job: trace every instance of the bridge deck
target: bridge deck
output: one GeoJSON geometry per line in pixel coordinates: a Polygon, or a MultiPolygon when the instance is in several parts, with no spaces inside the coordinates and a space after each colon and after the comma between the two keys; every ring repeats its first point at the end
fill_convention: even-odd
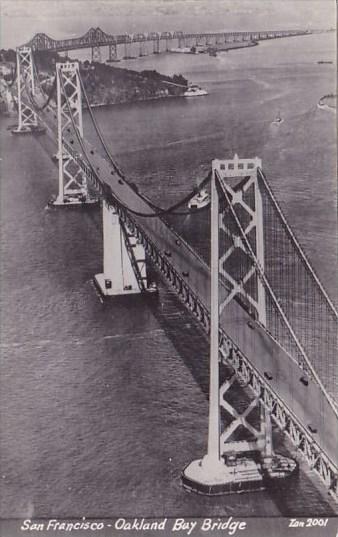
{"type": "MultiPolygon", "coordinates": [[[[251,328],[248,324],[252,317],[234,300],[223,312],[219,323],[223,330],[241,350],[267,383],[295,416],[335,465],[338,465],[338,420],[333,410],[317,384],[310,379],[306,387],[300,380],[303,373],[298,365],[259,324],[255,323],[255,327],[251,328]],[[263,373],[268,373],[272,380],[267,380],[263,373]],[[308,428],[309,424],[316,432],[312,434],[308,428]]],[[[208,266],[187,243],[176,234],[161,218],[147,218],[131,215],[134,221],[160,252],[171,252],[168,261],[182,277],[204,305],[210,312],[210,270],[208,266]]],[[[144,213],[153,213],[151,207],[125,182],[121,183],[116,173],[112,173],[113,167],[102,155],[85,140],[84,144],[92,165],[100,178],[100,182],[108,184],[116,198],[124,205],[136,211],[144,213]]],[[[71,141],[73,149],[82,157],[82,150],[75,136],[67,135],[67,142],[71,141]]],[[[49,124],[53,112],[43,114],[49,124]]]]}
{"type": "MultiPolygon", "coordinates": [[[[220,322],[223,329],[239,347],[262,376],[266,371],[273,377],[269,383],[280,397],[306,428],[310,425],[316,430],[315,439],[336,464],[338,463],[338,422],[332,409],[322,394],[317,384],[310,380],[307,387],[300,381],[302,370],[264,329],[257,324],[255,330],[249,327],[248,322],[251,318],[247,312],[236,302],[232,302],[223,312],[220,322]]],[[[195,294],[199,296],[203,304],[210,310],[210,269],[204,262],[183,240],[179,246],[176,244],[177,236],[160,218],[145,218],[135,216],[133,217],[161,251],[171,251],[170,262],[179,273],[190,273],[185,279],[195,294]]],[[[100,167],[101,175],[117,197],[126,205],[134,210],[147,213],[152,211],[146,202],[141,199],[127,184],[121,185],[118,181],[118,177],[110,175],[110,165],[96,152],[93,156],[93,161],[100,167]]]]}

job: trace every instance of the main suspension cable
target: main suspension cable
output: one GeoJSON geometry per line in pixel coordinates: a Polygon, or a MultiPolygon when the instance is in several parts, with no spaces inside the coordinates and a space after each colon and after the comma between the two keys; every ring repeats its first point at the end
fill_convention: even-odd
{"type": "MultiPolygon", "coordinates": [[[[102,183],[93,166],[90,161],[82,138],[75,123],[73,113],[69,101],[68,97],[65,90],[62,77],[60,77],[61,84],[64,95],[66,99],[67,106],[70,116],[73,128],[80,146],[91,170],[91,172],[98,182],[100,182],[103,188],[105,194],[108,198],[110,197],[116,200],[121,207],[128,211],[137,216],[144,217],[157,217],[172,213],[175,208],[177,208],[190,199],[194,196],[195,192],[186,197],[182,200],[166,210],[162,210],[158,212],[150,213],[145,213],[132,209],[124,204],[112,191],[110,186],[106,183],[102,183]]],[[[204,179],[199,187],[200,188],[205,184],[210,181],[211,177],[211,171],[205,179],[204,179]]]]}
{"type": "Polygon", "coordinates": [[[57,78],[56,74],[55,74],[51,87],[48,92],[48,93],[43,89],[40,81],[39,74],[36,63],[35,62],[33,58],[32,57],[33,71],[36,82],[41,94],[45,93],[47,95],[47,99],[43,105],[38,105],[35,100],[33,95],[32,96],[36,104],[36,109],[40,111],[43,111],[49,104],[52,98],[55,94],[56,88],[57,78]]]}
{"type": "MultiPolygon", "coordinates": [[[[77,74],[80,80],[82,91],[92,122],[106,154],[110,162],[121,179],[125,180],[129,184],[120,168],[112,156],[106,143],[100,128],[96,120],[83,83],[82,79],[78,70],[77,69],[77,74]]],[[[152,202],[146,199],[140,194],[137,191],[136,194],[149,204],[153,208],[155,212],[154,216],[157,216],[173,213],[174,211],[190,201],[211,179],[211,171],[206,178],[191,192],[176,204],[166,209],[161,208],[152,202]]],[[[184,215],[197,214],[193,211],[183,211],[185,212],[175,213],[177,215],[184,215]]],[[[147,214],[146,216],[153,216],[152,214],[147,214]]]]}
{"type": "Polygon", "coordinates": [[[77,70],[77,74],[80,81],[82,92],[84,96],[85,100],[92,122],[103,147],[108,158],[117,173],[121,178],[125,180],[125,176],[114,159],[109,150],[105,142],[103,135],[94,115],[93,111],[86,92],[79,70],[77,70]]]}
{"type": "MultiPolygon", "coordinates": [[[[56,75],[53,81],[53,83],[47,95],[47,99],[43,105],[38,105],[32,94],[31,97],[34,103],[35,108],[39,111],[43,111],[50,103],[50,102],[55,94],[56,86],[56,80],[57,82],[56,75]]],[[[41,91],[43,91],[41,87],[42,86],[39,86],[41,91]]]]}
{"type": "Polygon", "coordinates": [[[43,105],[36,105],[37,110],[42,111],[48,106],[52,98],[55,94],[57,81],[57,75],[55,74],[51,87],[48,93],[47,92],[43,90],[39,77],[39,75],[36,64],[33,59],[33,68],[38,87],[39,87],[41,94],[43,93],[47,94],[47,99],[43,105]]]}

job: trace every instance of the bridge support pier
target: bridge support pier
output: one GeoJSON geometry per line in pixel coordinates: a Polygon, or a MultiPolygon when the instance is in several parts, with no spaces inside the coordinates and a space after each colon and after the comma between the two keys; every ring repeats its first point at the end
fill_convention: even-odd
{"type": "Polygon", "coordinates": [[[95,283],[102,295],[107,297],[121,295],[134,294],[149,290],[147,284],[147,280],[145,254],[145,250],[128,228],[122,221],[114,208],[103,201],[102,211],[103,217],[103,273],[95,275],[95,283]]]}
{"type": "Polygon", "coordinates": [[[140,41],[139,46],[139,57],[142,57],[146,55],[146,43],[142,41],[140,41]]]}
{"type": "Polygon", "coordinates": [[[101,63],[102,61],[101,50],[100,46],[93,46],[91,50],[91,61],[101,63]]]}
{"type": "Polygon", "coordinates": [[[184,48],[185,46],[185,38],[186,37],[182,36],[178,38],[178,47],[180,48],[184,48]]]}
{"type": "Polygon", "coordinates": [[[91,196],[88,189],[87,180],[86,176],[70,154],[65,144],[65,138],[67,131],[72,131],[74,136],[83,137],[82,107],[81,88],[79,77],[78,62],[56,63],[57,93],[57,111],[58,133],[58,150],[56,157],[58,164],[58,194],[55,200],[50,201],[50,205],[58,207],[66,207],[89,205],[97,204],[97,199],[91,196]],[[75,128],[77,133],[73,132],[75,128]]]}
{"type": "Polygon", "coordinates": [[[159,54],[160,52],[160,39],[158,38],[153,40],[153,54],[159,54]]]}
{"type": "Polygon", "coordinates": [[[106,60],[110,63],[119,61],[118,57],[117,48],[117,44],[115,43],[108,45],[108,60],[106,60]]]}
{"type": "Polygon", "coordinates": [[[125,42],[124,45],[124,59],[133,59],[134,57],[132,55],[132,43],[130,42],[125,42]]]}

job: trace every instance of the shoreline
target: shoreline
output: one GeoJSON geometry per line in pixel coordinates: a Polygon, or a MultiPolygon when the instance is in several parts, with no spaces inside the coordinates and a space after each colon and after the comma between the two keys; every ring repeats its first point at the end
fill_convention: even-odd
{"type": "Polygon", "coordinates": [[[232,44],[230,43],[222,45],[210,47],[207,51],[210,55],[216,54],[219,52],[229,52],[229,51],[254,47],[259,45],[259,42],[255,41],[246,41],[242,43],[234,43],[232,44]]]}
{"type": "Polygon", "coordinates": [[[216,56],[220,52],[226,52],[239,49],[246,48],[250,48],[259,45],[259,41],[246,41],[242,42],[238,42],[226,43],[210,45],[200,46],[201,47],[196,46],[180,48],[175,48],[168,51],[169,53],[174,54],[199,55],[197,54],[207,54],[210,56],[216,56]]]}
{"type": "MultiPolygon", "coordinates": [[[[168,95],[154,96],[138,99],[127,99],[127,100],[108,103],[91,103],[91,108],[107,108],[113,106],[131,104],[143,102],[145,102],[157,100],[164,100],[176,98],[180,98],[184,97],[183,93],[182,95],[168,95]]],[[[83,106],[83,110],[88,110],[88,106],[83,106]]]]}
{"type": "MultiPolygon", "coordinates": [[[[182,98],[185,96],[182,94],[180,95],[155,95],[147,97],[141,98],[126,99],[121,101],[111,102],[91,103],[91,109],[104,108],[108,108],[114,106],[121,105],[125,105],[137,103],[161,100],[165,100],[178,98],[182,98]]],[[[14,103],[11,109],[7,108],[3,110],[0,108],[0,116],[10,116],[16,114],[15,105],[14,103]]],[[[88,108],[87,105],[83,104],[82,109],[87,112],[88,108]]]]}

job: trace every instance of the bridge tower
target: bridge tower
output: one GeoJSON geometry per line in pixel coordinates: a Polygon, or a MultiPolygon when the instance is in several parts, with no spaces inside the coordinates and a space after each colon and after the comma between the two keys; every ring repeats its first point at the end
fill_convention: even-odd
{"type": "Polygon", "coordinates": [[[90,195],[87,184],[87,178],[67,149],[68,142],[67,137],[68,130],[75,128],[79,137],[83,138],[82,106],[81,89],[79,74],[79,67],[77,62],[56,63],[57,97],[57,114],[58,136],[58,152],[56,156],[58,161],[58,194],[55,200],[49,203],[54,206],[69,206],[90,204],[97,203],[97,200],[90,195]]]}
{"type": "Polygon", "coordinates": [[[185,41],[185,37],[186,36],[182,35],[178,37],[178,47],[180,48],[184,48],[186,45],[185,41]]]}
{"type": "Polygon", "coordinates": [[[124,46],[124,59],[131,59],[132,57],[132,53],[131,55],[132,49],[132,42],[131,40],[129,41],[125,41],[124,46]]]}
{"type": "MultiPolygon", "coordinates": [[[[239,159],[236,154],[232,160],[214,161],[215,171],[219,176],[223,186],[231,200],[232,205],[240,208],[244,229],[244,233],[251,245],[261,268],[264,272],[264,245],[263,212],[262,198],[258,182],[257,169],[261,167],[261,159],[239,159]]],[[[264,286],[255,269],[254,264],[247,259],[243,260],[240,255],[245,253],[245,247],[241,238],[234,232],[231,219],[224,215],[220,217],[219,226],[226,239],[219,262],[219,273],[231,290],[221,306],[221,311],[236,297],[242,300],[252,316],[266,327],[266,299],[264,286]],[[241,267],[240,276],[237,270],[241,267]]]]}
{"type": "Polygon", "coordinates": [[[160,40],[159,36],[154,39],[153,40],[153,54],[159,54],[160,52],[160,40]]]}
{"type": "Polygon", "coordinates": [[[30,47],[23,46],[17,49],[16,54],[17,85],[18,125],[12,132],[14,134],[23,134],[30,133],[38,127],[38,119],[36,114],[32,108],[23,99],[23,94],[29,92],[33,97],[35,93],[35,84],[32,51],[30,47]]]}
{"type": "Polygon", "coordinates": [[[96,45],[91,47],[91,61],[101,63],[102,61],[101,49],[100,46],[96,45]]]}
{"type": "Polygon", "coordinates": [[[113,43],[108,46],[108,62],[116,62],[120,60],[118,60],[117,47],[117,43],[113,43]]]}
{"type": "Polygon", "coordinates": [[[146,42],[142,40],[140,40],[139,45],[139,57],[142,57],[147,55],[146,48],[146,42]]]}
{"type": "MultiPolygon", "coordinates": [[[[264,325],[266,321],[265,294],[259,283],[254,266],[250,266],[247,260],[243,261],[239,279],[234,279],[231,267],[230,256],[237,254],[234,264],[238,269],[244,245],[231,217],[233,206],[240,206],[241,219],[245,222],[244,230],[262,270],[264,270],[263,213],[262,202],[259,190],[257,171],[261,166],[261,159],[239,159],[236,154],[232,160],[214,160],[212,164],[211,209],[211,304],[210,327],[210,368],[208,442],[206,455],[200,460],[193,461],[185,469],[182,476],[183,485],[190,490],[210,495],[249,490],[259,490],[265,487],[265,481],[278,457],[273,453],[270,411],[267,405],[261,403],[259,394],[240,402],[240,409],[232,402],[231,389],[237,388],[235,382],[243,383],[241,379],[236,379],[235,371],[228,370],[224,373],[225,358],[220,350],[219,320],[223,310],[234,298],[243,300],[244,305],[254,318],[264,325]],[[243,428],[247,434],[243,440],[243,428]]],[[[236,358],[234,350],[229,348],[228,353],[232,353],[233,362],[236,358]]],[[[286,459],[286,464],[296,464],[293,460],[286,459]]]]}

